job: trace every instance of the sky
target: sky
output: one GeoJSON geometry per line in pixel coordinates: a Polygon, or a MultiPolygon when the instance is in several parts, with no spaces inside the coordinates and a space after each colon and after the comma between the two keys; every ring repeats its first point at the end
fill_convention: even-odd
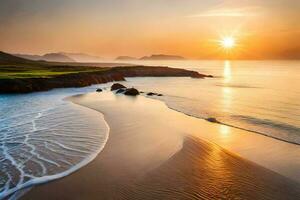
{"type": "Polygon", "coordinates": [[[153,54],[166,54],[179,55],[193,59],[217,59],[221,58],[244,59],[300,59],[300,0],[295,0],[0,0],[0,50],[13,53],[42,54],[52,52],[80,52],[110,58],[122,55],[138,57],[153,54]],[[236,44],[232,49],[224,49],[220,44],[220,40],[225,37],[233,37],[236,44]]]}

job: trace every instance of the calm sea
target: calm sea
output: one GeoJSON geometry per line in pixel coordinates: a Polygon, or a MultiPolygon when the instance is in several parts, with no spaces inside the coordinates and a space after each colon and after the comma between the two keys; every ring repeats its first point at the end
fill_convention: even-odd
{"type": "MultiPolygon", "coordinates": [[[[146,91],[158,92],[165,95],[158,99],[163,101],[171,108],[195,117],[202,118],[214,117],[222,123],[289,142],[300,144],[300,61],[163,61],[154,61],[152,62],[142,62],[138,64],[178,67],[198,71],[205,74],[212,74],[216,78],[203,79],[164,77],[166,78],[129,78],[126,85],[136,87],[141,90],[146,91]]],[[[44,92],[20,95],[0,95],[0,199],[24,187],[30,186],[65,176],[91,161],[102,149],[107,141],[109,129],[101,114],[86,109],[62,100],[67,96],[95,91],[96,87],[108,87],[110,84],[76,89],[60,89],[44,92]]]]}
{"type": "Polygon", "coordinates": [[[215,78],[202,80],[187,78],[135,78],[129,79],[132,85],[147,91],[155,91],[164,94],[164,97],[158,99],[165,101],[167,105],[171,108],[195,117],[202,118],[214,117],[221,123],[262,134],[292,143],[300,144],[300,61],[150,61],[148,62],[138,62],[141,64],[178,67],[197,71],[201,73],[214,75],[215,78]]]}

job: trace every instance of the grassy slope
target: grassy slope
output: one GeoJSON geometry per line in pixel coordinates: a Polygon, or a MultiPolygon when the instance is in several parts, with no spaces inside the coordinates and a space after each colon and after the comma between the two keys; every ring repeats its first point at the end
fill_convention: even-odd
{"type": "Polygon", "coordinates": [[[47,78],[58,77],[62,75],[71,74],[76,74],[76,75],[80,73],[87,74],[82,72],[100,72],[119,73],[122,77],[151,76],[182,76],[198,78],[203,78],[206,76],[196,72],[182,69],[169,68],[165,67],[152,67],[128,65],[120,64],[121,68],[116,66],[116,64],[108,66],[106,62],[106,66],[95,63],[60,63],[56,62],[36,61],[26,59],[17,57],[0,51],[0,80],[4,83],[3,81],[9,79],[10,81],[13,79],[22,79],[43,78],[47,78]]]}
{"type": "Polygon", "coordinates": [[[75,73],[86,72],[90,72],[101,71],[111,69],[109,68],[94,67],[76,66],[71,66],[67,64],[60,63],[60,64],[41,61],[33,61],[16,57],[9,54],[3,53],[5,52],[0,52],[0,79],[4,79],[27,78],[49,78],[60,75],[75,73]]]}
{"type": "Polygon", "coordinates": [[[110,63],[101,64],[101,66],[97,65],[97,63],[60,63],[40,61],[33,61],[17,57],[0,51],[0,93],[25,93],[39,91],[46,91],[54,88],[77,87],[85,87],[94,84],[105,83],[115,81],[124,81],[126,77],[148,77],[152,76],[157,77],[167,77],[165,76],[180,77],[204,78],[208,76],[192,71],[183,69],[163,67],[139,66],[128,65],[119,67],[116,64],[110,63]]]}
{"type": "Polygon", "coordinates": [[[35,66],[29,65],[24,65],[20,66],[16,65],[1,65],[0,63],[0,79],[4,79],[25,78],[48,78],[59,75],[75,73],[86,72],[91,72],[107,70],[110,68],[88,67],[80,67],[60,66],[34,65],[35,66]]]}

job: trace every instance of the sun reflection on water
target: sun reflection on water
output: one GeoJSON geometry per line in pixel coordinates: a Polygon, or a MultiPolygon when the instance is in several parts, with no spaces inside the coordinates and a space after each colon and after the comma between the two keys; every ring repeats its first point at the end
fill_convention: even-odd
{"type": "Polygon", "coordinates": [[[220,132],[222,135],[223,136],[228,136],[230,133],[230,127],[229,127],[225,125],[221,125],[220,128],[220,132]]]}
{"type": "Polygon", "coordinates": [[[230,61],[226,60],[224,63],[224,71],[223,69],[224,82],[225,84],[230,82],[232,78],[231,68],[231,64],[230,61]]]}
{"type": "Polygon", "coordinates": [[[232,88],[228,87],[227,84],[231,82],[232,76],[231,65],[230,61],[225,61],[224,64],[223,76],[224,76],[222,92],[223,109],[221,109],[225,112],[230,112],[232,104],[232,88]]]}

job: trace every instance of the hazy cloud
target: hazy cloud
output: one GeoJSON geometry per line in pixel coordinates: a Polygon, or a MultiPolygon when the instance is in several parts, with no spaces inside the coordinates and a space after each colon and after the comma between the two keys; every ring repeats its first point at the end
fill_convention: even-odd
{"type": "Polygon", "coordinates": [[[186,16],[190,18],[207,17],[239,17],[252,16],[256,16],[260,14],[260,7],[256,6],[254,8],[254,6],[252,7],[234,8],[218,8],[206,11],[202,13],[186,16]]]}

